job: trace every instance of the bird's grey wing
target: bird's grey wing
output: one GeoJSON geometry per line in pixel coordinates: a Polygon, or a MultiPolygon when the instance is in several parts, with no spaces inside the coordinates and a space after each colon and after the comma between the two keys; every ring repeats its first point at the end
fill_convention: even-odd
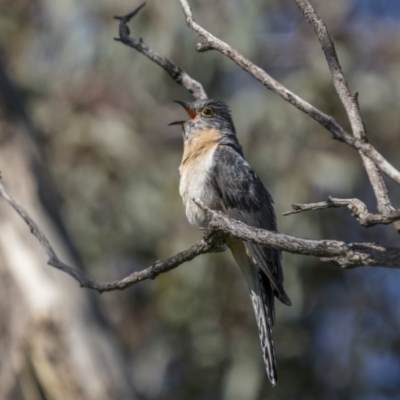
{"type": "MultiPolygon", "coordinates": [[[[224,211],[231,217],[253,227],[269,230],[276,231],[276,220],[272,197],[262,183],[260,179],[247,162],[236,150],[228,146],[221,145],[216,149],[214,167],[212,173],[212,183],[219,197],[224,211]]],[[[290,305],[290,300],[283,288],[283,274],[281,264],[281,255],[280,251],[260,245],[249,243],[245,243],[248,252],[256,264],[268,278],[274,290],[276,297],[284,303],[290,305]]]]}
{"type": "MultiPolygon", "coordinates": [[[[274,303],[274,295],[287,304],[291,303],[283,288],[283,277],[280,252],[274,249],[270,249],[264,246],[243,242],[236,239],[229,238],[228,243],[235,258],[245,275],[249,285],[251,299],[257,322],[264,361],[268,377],[274,386],[277,382],[277,371],[272,332],[272,328],[275,322],[274,303]]],[[[219,145],[215,153],[215,161],[211,177],[211,182],[220,199],[221,205],[226,214],[235,219],[254,227],[271,230],[276,230],[276,222],[272,198],[258,177],[240,153],[228,146],[219,145]]]]}

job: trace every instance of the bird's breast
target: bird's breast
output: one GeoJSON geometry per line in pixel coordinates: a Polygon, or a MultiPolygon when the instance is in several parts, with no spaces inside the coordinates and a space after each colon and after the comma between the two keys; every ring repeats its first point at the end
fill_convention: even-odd
{"type": "Polygon", "coordinates": [[[220,204],[219,199],[212,185],[210,180],[213,166],[215,162],[215,151],[218,144],[215,142],[211,142],[191,149],[189,145],[185,145],[185,149],[183,159],[180,168],[180,192],[185,208],[187,218],[191,224],[202,227],[205,226],[205,213],[191,200],[195,198],[200,200],[208,207],[215,210],[220,210],[220,204]]]}

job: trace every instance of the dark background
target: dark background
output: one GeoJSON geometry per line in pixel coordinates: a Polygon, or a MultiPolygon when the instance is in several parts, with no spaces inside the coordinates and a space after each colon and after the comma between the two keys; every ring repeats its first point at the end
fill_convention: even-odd
{"type": "MultiPolygon", "coordinates": [[[[187,223],[178,190],[178,171],[182,150],[180,129],[166,124],[183,117],[184,111],[171,100],[191,101],[191,96],[161,69],[140,54],[112,40],[119,28],[112,15],[125,14],[139,4],[128,0],[0,0],[0,52],[6,72],[19,89],[37,133],[44,158],[61,195],[57,205],[73,241],[83,259],[87,274],[101,280],[117,279],[191,246],[202,233],[187,223]]],[[[342,271],[311,258],[284,254],[285,286],[293,302],[291,309],[278,303],[275,336],[279,378],[278,386],[272,390],[264,371],[256,326],[245,283],[229,253],[202,256],[153,281],[141,283],[126,291],[101,295],[100,305],[118,336],[119,345],[127,360],[128,374],[141,398],[169,400],[344,399],[377,400],[400,399],[400,271],[376,268],[342,271]]],[[[345,208],[281,217],[292,203],[322,201],[328,197],[359,198],[375,211],[375,200],[357,152],[334,140],[322,127],[269,91],[217,52],[195,53],[197,36],[186,27],[178,0],[152,0],[131,23],[132,33],[179,64],[192,76],[202,82],[210,97],[222,99],[230,105],[244,153],[275,198],[279,230],[298,237],[378,242],[395,246],[399,239],[393,227],[360,228],[345,208]]],[[[306,100],[337,119],[346,129],[350,127],[333,87],[329,71],[316,36],[291,0],[205,0],[191,2],[196,20],[306,100]]],[[[328,26],[352,91],[357,89],[370,140],[386,158],[399,169],[400,89],[400,2],[396,0],[311,1],[328,26]]],[[[399,207],[399,189],[388,182],[393,205],[399,207]]],[[[0,125],[11,116],[2,106],[0,125]]],[[[12,171],[2,170],[3,176],[12,175],[12,171]]]]}

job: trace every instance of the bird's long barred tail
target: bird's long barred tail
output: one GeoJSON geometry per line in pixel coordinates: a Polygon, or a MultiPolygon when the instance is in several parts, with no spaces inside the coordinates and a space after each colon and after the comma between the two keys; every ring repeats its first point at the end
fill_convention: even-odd
{"type": "Polygon", "coordinates": [[[255,291],[250,290],[250,293],[257,322],[265,366],[268,377],[273,386],[277,384],[277,371],[274,346],[272,334],[272,326],[273,328],[275,318],[274,313],[274,299],[273,290],[268,280],[264,276],[263,272],[256,266],[254,268],[254,275],[255,291]]]}

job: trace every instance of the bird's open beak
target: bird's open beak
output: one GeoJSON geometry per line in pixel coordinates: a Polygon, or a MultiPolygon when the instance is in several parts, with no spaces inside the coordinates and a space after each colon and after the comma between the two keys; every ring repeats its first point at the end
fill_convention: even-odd
{"type": "MultiPolygon", "coordinates": [[[[192,109],[189,105],[181,101],[175,100],[174,102],[178,103],[179,104],[186,110],[190,117],[190,119],[192,119],[196,118],[197,114],[197,112],[192,109]]],[[[170,123],[169,126],[174,125],[182,125],[187,121],[177,121],[170,123]]]]}

